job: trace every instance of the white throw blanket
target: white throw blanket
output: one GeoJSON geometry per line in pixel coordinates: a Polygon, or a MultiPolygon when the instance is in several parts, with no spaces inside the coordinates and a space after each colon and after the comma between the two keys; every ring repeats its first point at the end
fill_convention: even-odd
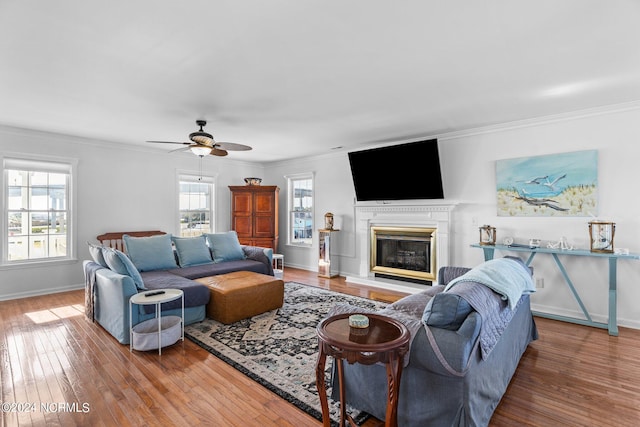
{"type": "Polygon", "coordinates": [[[535,286],[527,266],[520,259],[506,258],[501,258],[488,261],[474,268],[463,275],[449,282],[445,288],[444,292],[448,291],[451,287],[460,282],[475,282],[483,284],[502,296],[502,300],[507,300],[511,311],[515,308],[522,294],[535,292],[535,286]]]}

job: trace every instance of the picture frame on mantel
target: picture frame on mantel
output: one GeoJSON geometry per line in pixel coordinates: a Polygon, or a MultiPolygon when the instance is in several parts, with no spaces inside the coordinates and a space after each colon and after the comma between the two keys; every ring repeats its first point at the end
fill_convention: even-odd
{"type": "Polygon", "coordinates": [[[498,216],[519,217],[564,217],[568,216],[579,217],[595,216],[598,212],[598,150],[586,150],[582,151],[510,159],[496,160],[497,211],[498,216]]]}

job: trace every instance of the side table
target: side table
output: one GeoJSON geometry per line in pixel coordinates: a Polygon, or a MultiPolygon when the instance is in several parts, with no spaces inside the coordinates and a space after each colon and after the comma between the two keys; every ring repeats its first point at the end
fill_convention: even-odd
{"type": "Polygon", "coordinates": [[[155,305],[156,310],[155,312],[158,323],[158,349],[159,355],[161,355],[162,341],[162,329],[161,322],[162,318],[161,313],[161,304],[175,300],[179,298],[182,300],[181,325],[181,338],[184,342],[184,295],[182,290],[178,289],[160,289],[156,290],[151,290],[134,294],[129,300],[129,312],[130,334],[130,351],[133,351],[133,337],[132,308],[134,304],[139,305],[155,305]],[[154,294],[158,292],[163,292],[160,294],[154,294]]]}
{"type": "Polygon", "coordinates": [[[409,349],[410,334],[407,328],[400,322],[389,317],[375,314],[365,314],[369,319],[369,327],[362,329],[349,327],[349,316],[355,313],[335,315],[322,320],[317,328],[319,351],[316,369],[316,382],[322,409],[324,427],[329,427],[331,423],[329,412],[324,370],[327,356],[332,356],[337,364],[340,401],[340,427],[344,426],[346,420],[351,426],[355,426],[354,422],[345,410],[346,399],[344,382],[343,359],[350,364],[357,363],[369,365],[381,362],[386,365],[388,387],[385,426],[397,426],[397,413],[398,397],[404,356],[409,349]]]}

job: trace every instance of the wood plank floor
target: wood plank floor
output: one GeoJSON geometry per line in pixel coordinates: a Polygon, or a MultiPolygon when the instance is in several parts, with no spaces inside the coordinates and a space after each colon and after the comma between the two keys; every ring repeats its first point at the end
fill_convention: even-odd
{"type": "MultiPolygon", "coordinates": [[[[163,350],[161,358],[154,352],[129,352],[128,346],[120,345],[100,327],[87,321],[83,315],[83,291],[71,292],[0,302],[0,401],[2,405],[2,426],[165,426],[169,425],[236,426],[320,426],[320,423],[187,340],[163,350]]],[[[640,426],[640,331],[621,327],[620,337],[610,337],[605,330],[536,318],[540,336],[527,350],[514,377],[491,422],[491,426],[640,426]]],[[[323,279],[310,272],[286,268],[285,279],[356,295],[390,301],[400,298],[402,294],[346,284],[343,278],[323,279]]],[[[377,420],[368,420],[366,427],[381,425],[377,420]]]]}

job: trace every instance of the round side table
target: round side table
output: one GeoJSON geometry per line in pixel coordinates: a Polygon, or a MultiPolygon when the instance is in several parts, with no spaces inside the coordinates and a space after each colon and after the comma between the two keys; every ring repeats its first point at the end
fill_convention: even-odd
{"type": "Polygon", "coordinates": [[[155,305],[156,310],[155,312],[158,323],[158,351],[160,356],[161,354],[162,345],[161,310],[161,304],[175,300],[179,298],[182,300],[181,338],[184,342],[184,295],[182,290],[178,289],[159,289],[157,290],[151,290],[134,294],[129,300],[129,312],[130,334],[130,351],[133,351],[133,334],[132,313],[132,307],[134,304],[139,305],[155,305]]]}
{"type": "Polygon", "coordinates": [[[358,363],[369,365],[379,362],[385,363],[388,381],[388,387],[385,426],[397,426],[397,410],[399,387],[403,365],[404,356],[409,349],[410,334],[407,328],[400,322],[390,317],[374,314],[365,313],[369,320],[369,327],[364,329],[349,327],[349,316],[355,313],[348,313],[332,316],[321,321],[317,328],[319,351],[316,370],[316,383],[321,403],[323,418],[323,426],[330,427],[330,421],[324,369],[327,356],[332,356],[337,364],[340,401],[340,425],[344,426],[346,420],[350,425],[355,426],[354,422],[345,410],[345,396],[343,360],[346,360],[349,364],[358,363]]]}

